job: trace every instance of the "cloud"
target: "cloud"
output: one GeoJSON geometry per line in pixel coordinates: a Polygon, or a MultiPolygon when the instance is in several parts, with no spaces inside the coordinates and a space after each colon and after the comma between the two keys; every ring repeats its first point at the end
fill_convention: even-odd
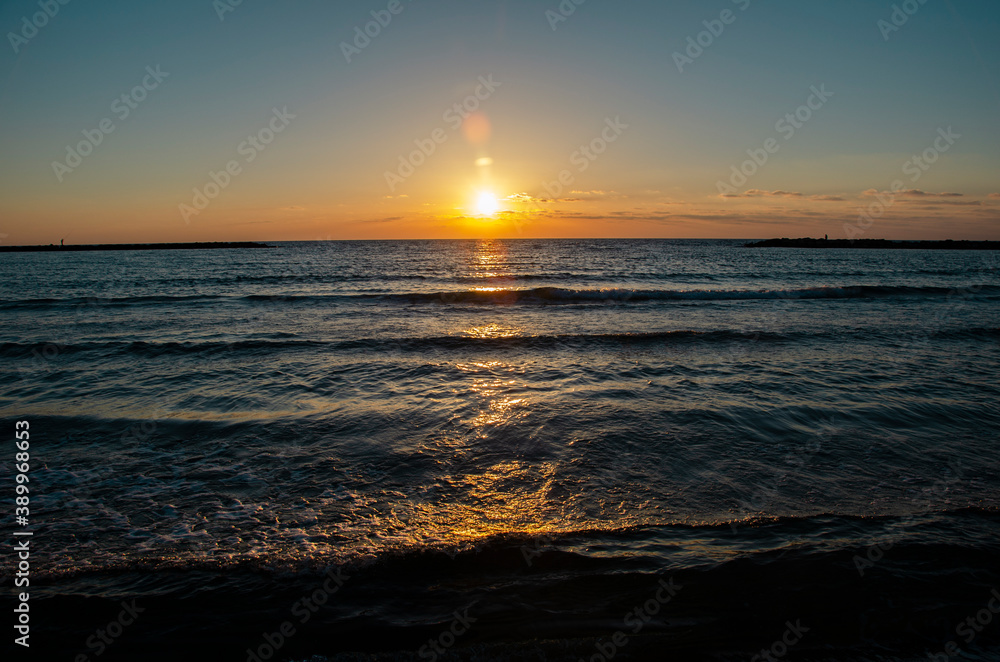
{"type": "Polygon", "coordinates": [[[873,188],[863,191],[861,195],[867,197],[871,197],[879,195],[883,195],[898,196],[916,198],[945,198],[964,197],[964,194],[952,192],[942,192],[938,193],[930,192],[919,189],[906,189],[898,191],[894,193],[890,191],[879,191],[873,188]]]}
{"type": "MultiPolygon", "coordinates": [[[[725,213],[701,213],[697,212],[683,213],[666,213],[662,212],[640,213],[625,211],[620,211],[607,214],[586,214],[578,212],[563,212],[555,215],[559,218],[570,219],[576,221],[598,221],[608,223],[621,223],[626,221],[645,222],[659,224],[675,224],[689,222],[707,222],[731,225],[748,223],[753,224],[781,224],[800,220],[801,213],[790,214],[786,219],[769,214],[762,216],[737,212],[725,213]]],[[[842,219],[837,222],[851,220],[846,218],[842,219]]]]}
{"type": "Polygon", "coordinates": [[[570,193],[574,195],[596,198],[622,197],[616,191],[593,190],[583,191],[575,190],[570,193]]]}
{"type": "Polygon", "coordinates": [[[920,208],[927,209],[938,209],[941,205],[960,206],[982,206],[982,201],[960,201],[940,200],[936,200],[920,208]]]}
{"type": "Polygon", "coordinates": [[[526,193],[519,193],[505,197],[504,201],[528,203],[572,203],[599,200],[606,200],[627,199],[629,196],[618,193],[614,191],[594,190],[583,191],[577,190],[569,191],[568,197],[550,198],[533,196],[526,193]]]}
{"type": "Polygon", "coordinates": [[[803,198],[808,197],[809,200],[835,202],[845,201],[846,199],[840,196],[832,195],[817,195],[805,196],[802,192],[797,192],[781,190],[775,190],[771,191],[758,189],[749,189],[743,193],[733,194],[724,194],[719,197],[726,198],[746,198],[769,197],[796,198],[803,198]]]}
{"type": "Polygon", "coordinates": [[[1000,199],[1000,193],[991,193],[987,196],[990,198],[996,199],[1000,199]]]}
{"type": "Polygon", "coordinates": [[[503,198],[503,200],[512,202],[523,203],[535,203],[552,202],[553,200],[545,198],[541,198],[533,196],[527,193],[521,192],[503,198]]]}
{"type": "Polygon", "coordinates": [[[571,201],[580,201],[581,199],[590,200],[616,200],[627,199],[629,196],[621,194],[615,191],[595,190],[571,190],[568,195],[575,196],[571,201]]]}
{"type": "Polygon", "coordinates": [[[906,189],[898,192],[898,195],[913,197],[939,197],[943,198],[954,197],[963,197],[963,194],[947,192],[937,193],[929,192],[918,189],[906,189]]]}
{"type": "Polygon", "coordinates": [[[742,193],[732,194],[722,194],[721,197],[728,198],[742,198],[765,197],[802,197],[803,193],[785,191],[781,190],[769,191],[757,189],[748,189],[742,193]]]}
{"type": "Polygon", "coordinates": [[[403,220],[403,216],[396,216],[394,217],[390,217],[379,219],[375,219],[363,221],[361,223],[370,224],[385,223],[403,220]]]}
{"type": "Polygon", "coordinates": [[[903,197],[902,202],[911,203],[928,203],[920,208],[929,210],[940,209],[940,205],[963,206],[980,206],[982,201],[962,201],[952,200],[949,198],[955,198],[964,197],[964,194],[960,193],[943,192],[939,193],[928,192],[918,189],[910,189],[899,191],[896,195],[903,197]]]}
{"type": "MultiPolygon", "coordinates": [[[[707,236],[724,230],[734,236],[747,237],[788,236],[821,236],[828,232],[832,239],[843,225],[857,223],[858,217],[847,209],[854,196],[846,196],[845,202],[826,204],[812,201],[813,196],[804,194],[781,204],[776,198],[764,196],[756,203],[728,204],[712,195],[713,202],[702,205],[688,203],[683,207],[664,208],[651,205],[645,208],[592,211],[587,205],[567,206],[548,215],[550,219],[564,223],[599,223],[610,230],[627,227],[629,232],[669,232],[678,236],[704,228],[707,236]]],[[[992,227],[1000,200],[989,203],[981,201],[942,198],[935,196],[896,197],[897,204],[879,218],[876,238],[926,238],[936,236],[946,223],[951,236],[956,239],[965,238],[962,233],[980,236],[984,227],[992,227]]]]}

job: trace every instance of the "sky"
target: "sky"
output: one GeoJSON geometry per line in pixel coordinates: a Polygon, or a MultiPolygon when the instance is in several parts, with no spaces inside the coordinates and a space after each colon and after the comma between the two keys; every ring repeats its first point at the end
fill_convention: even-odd
{"type": "Polygon", "coordinates": [[[993,0],[674,0],[670,2],[637,0],[379,0],[350,2],[235,0],[2,0],[0,12],[0,244],[508,237],[626,237],[739,238],[796,237],[1000,240],[1000,4],[993,0]]]}

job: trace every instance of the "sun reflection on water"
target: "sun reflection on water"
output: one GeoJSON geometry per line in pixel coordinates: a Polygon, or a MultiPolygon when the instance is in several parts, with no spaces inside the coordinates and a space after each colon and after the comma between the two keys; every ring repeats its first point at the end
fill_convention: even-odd
{"type": "MultiPolygon", "coordinates": [[[[565,503],[556,496],[561,464],[547,434],[533,424],[533,411],[539,404],[537,392],[530,388],[529,365],[484,357],[474,360],[457,360],[453,365],[458,374],[448,382],[453,413],[446,433],[429,441],[425,451],[436,460],[438,470],[433,489],[424,496],[395,503],[389,521],[382,521],[384,535],[393,535],[419,545],[430,542],[464,545],[492,536],[513,533],[537,535],[572,527],[565,503]]],[[[512,277],[507,243],[497,240],[481,240],[471,244],[467,253],[465,275],[471,280],[470,289],[483,292],[500,292],[511,289],[512,277]]],[[[492,341],[531,336],[532,330],[510,319],[509,308],[494,306],[482,308],[483,318],[452,331],[463,338],[492,341]]]]}
{"type": "Polygon", "coordinates": [[[483,437],[488,433],[488,428],[515,424],[528,416],[529,401],[515,393],[523,386],[519,378],[523,371],[513,366],[495,361],[456,365],[461,371],[470,373],[472,378],[468,393],[472,398],[470,409],[474,412],[479,410],[468,422],[476,436],[483,437]]]}
{"type": "Polygon", "coordinates": [[[510,267],[508,261],[508,251],[507,246],[502,240],[478,240],[469,256],[469,268],[472,276],[478,279],[490,279],[510,277],[510,267]]]}
{"type": "MultiPolygon", "coordinates": [[[[495,323],[491,323],[485,325],[472,327],[463,331],[464,335],[468,337],[486,339],[509,338],[518,337],[523,335],[524,328],[495,323]]],[[[489,290],[495,288],[485,288],[489,290]]]]}

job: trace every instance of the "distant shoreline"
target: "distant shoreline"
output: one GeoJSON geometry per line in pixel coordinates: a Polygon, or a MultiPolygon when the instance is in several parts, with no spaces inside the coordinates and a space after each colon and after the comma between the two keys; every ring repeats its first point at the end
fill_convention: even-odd
{"type": "Polygon", "coordinates": [[[781,238],[745,243],[744,247],[759,248],[828,248],[851,249],[914,249],[937,250],[1000,250],[1000,241],[938,240],[896,241],[881,239],[836,239],[832,240],[824,239],[802,238],[795,239],[781,238]]]}
{"type": "Polygon", "coordinates": [[[255,242],[195,242],[191,243],[122,244],[70,245],[5,246],[0,246],[0,252],[68,252],[101,251],[152,250],[181,250],[204,249],[233,249],[256,248],[273,248],[267,244],[255,242]]]}

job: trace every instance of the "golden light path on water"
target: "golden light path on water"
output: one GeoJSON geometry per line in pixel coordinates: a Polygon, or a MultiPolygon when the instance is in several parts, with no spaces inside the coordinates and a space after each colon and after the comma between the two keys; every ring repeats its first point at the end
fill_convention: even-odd
{"type": "Polygon", "coordinates": [[[472,277],[484,279],[495,278],[510,274],[510,266],[508,262],[508,249],[504,242],[493,240],[478,240],[469,256],[468,264],[472,277]]]}
{"type": "MultiPolygon", "coordinates": [[[[446,472],[437,479],[447,498],[396,500],[391,511],[369,522],[369,535],[405,546],[433,543],[457,547],[500,534],[516,533],[535,534],[552,531],[564,517],[560,503],[550,497],[559,466],[554,460],[532,461],[522,457],[520,446],[531,433],[530,416],[535,397],[524,377],[525,367],[497,360],[458,362],[453,366],[463,375],[444,388],[453,404],[449,430],[460,429],[463,434],[444,433],[426,443],[424,450],[446,472]]],[[[475,242],[468,255],[467,267],[470,277],[490,283],[510,274],[504,242],[484,240],[475,242]]],[[[495,318],[457,331],[458,335],[478,339],[512,338],[530,334],[528,330],[495,318]]],[[[505,290],[504,286],[485,285],[472,288],[486,292],[505,290]]],[[[503,311],[491,310],[490,315],[503,315],[503,311]]]]}
{"type": "MultiPolygon", "coordinates": [[[[537,373],[554,367],[518,353],[516,358],[501,349],[473,359],[456,356],[448,361],[454,376],[425,394],[400,394],[394,401],[370,400],[364,393],[300,399],[294,405],[323,417],[351,411],[399,417],[399,427],[382,430],[370,443],[391,445],[399,451],[430,461],[430,470],[393,481],[393,469],[353,472],[345,479],[331,479],[327,492],[286,504],[271,494],[246,495],[239,513],[217,515],[236,518],[229,542],[201,540],[189,551],[205,560],[233,562],[250,559],[266,564],[368,558],[415,549],[461,550],[499,536],[524,536],[535,539],[582,531],[611,530],[653,523],[633,510],[635,499],[606,493],[600,479],[587,475],[587,439],[578,435],[563,436],[550,424],[553,392],[570,393],[577,391],[555,373],[540,384],[537,373]],[[428,434],[416,435],[406,423],[408,407],[418,415],[427,398],[451,412],[428,434]]],[[[464,273],[476,281],[466,287],[480,292],[499,292],[516,288],[507,242],[485,239],[469,244],[464,273]]],[[[450,333],[468,339],[497,340],[536,336],[538,331],[517,321],[500,294],[496,305],[483,306],[476,322],[453,328],[450,333]]],[[[275,452],[273,458],[306,471],[332,462],[339,466],[338,451],[291,446],[275,452]]],[[[251,418],[253,414],[240,407],[242,416],[251,418]]],[[[189,554],[175,550],[178,559],[189,554]]]]}

